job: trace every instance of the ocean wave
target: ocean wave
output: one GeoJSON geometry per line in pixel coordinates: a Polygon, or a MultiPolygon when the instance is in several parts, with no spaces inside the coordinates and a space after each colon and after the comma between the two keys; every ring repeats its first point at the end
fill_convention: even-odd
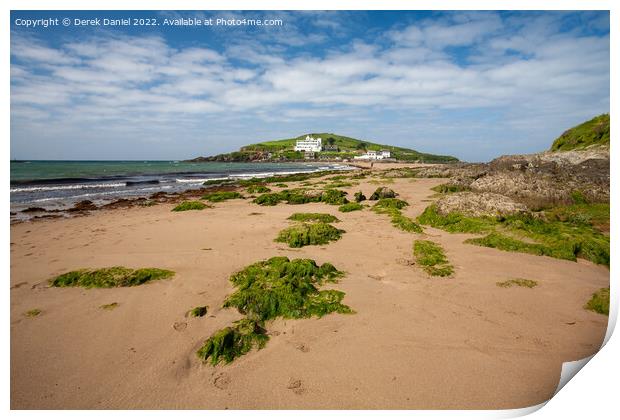
{"type": "Polygon", "coordinates": [[[100,192],[88,193],[70,196],[62,197],[51,197],[32,200],[32,202],[36,202],[59,201],[71,201],[75,199],[104,196],[112,195],[125,196],[125,194],[133,196],[136,195],[141,195],[141,193],[149,191],[155,191],[171,189],[173,186],[162,186],[158,187],[143,188],[138,190],[133,190],[131,194],[127,194],[127,191],[120,191],[100,192]]]}
{"type": "Polygon", "coordinates": [[[67,190],[84,189],[107,188],[114,188],[123,187],[127,185],[124,183],[108,183],[106,184],[84,184],[68,185],[46,186],[21,187],[15,188],[11,188],[10,191],[11,193],[18,192],[33,192],[44,191],[67,190]]]}

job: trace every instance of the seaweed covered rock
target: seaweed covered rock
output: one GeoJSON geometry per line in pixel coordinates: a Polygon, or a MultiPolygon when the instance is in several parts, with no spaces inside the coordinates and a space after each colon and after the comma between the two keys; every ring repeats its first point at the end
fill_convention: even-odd
{"type": "Polygon", "coordinates": [[[391,189],[383,186],[376,189],[374,193],[370,196],[369,200],[378,200],[388,198],[394,198],[398,195],[391,189]]]}
{"type": "Polygon", "coordinates": [[[221,362],[228,363],[232,362],[235,358],[248,353],[252,348],[256,347],[260,349],[264,347],[269,339],[263,327],[257,322],[246,318],[235,322],[232,326],[226,327],[218,331],[206,340],[204,344],[197,352],[198,357],[205,362],[210,359],[210,363],[214,366],[221,362]]]}
{"type": "Polygon", "coordinates": [[[293,248],[298,248],[309,245],[322,245],[340,239],[344,231],[336,228],[327,223],[321,222],[315,223],[304,223],[292,226],[281,231],[276,239],[277,242],[282,242],[286,243],[293,248]]]}
{"type": "Polygon", "coordinates": [[[462,192],[446,195],[436,202],[436,209],[439,214],[444,216],[453,213],[457,213],[474,217],[491,217],[504,216],[527,212],[527,207],[523,204],[519,203],[504,195],[492,193],[487,193],[462,192]]]}
{"type": "Polygon", "coordinates": [[[359,203],[366,200],[368,198],[361,192],[363,191],[359,191],[354,194],[354,196],[355,202],[359,203]]]}

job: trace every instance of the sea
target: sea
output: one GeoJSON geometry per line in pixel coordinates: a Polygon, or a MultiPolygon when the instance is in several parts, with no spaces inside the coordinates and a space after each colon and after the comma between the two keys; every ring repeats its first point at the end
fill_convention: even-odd
{"type": "Polygon", "coordinates": [[[99,205],[122,198],[145,197],[157,192],[177,192],[200,188],[205,181],[214,180],[229,180],[328,170],[343,170],[354,169],[343,164],[310,162],[268,163],[156,161],[10,161],[10,192],[11,212],[16,213],[30,207],[40,207],[48,210],[69,208],[79,201],[89,200],[99,205]]]}

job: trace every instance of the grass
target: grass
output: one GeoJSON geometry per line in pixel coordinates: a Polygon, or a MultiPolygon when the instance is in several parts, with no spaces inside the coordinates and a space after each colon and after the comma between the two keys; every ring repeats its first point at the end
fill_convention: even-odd
{"type": "Polygon", "coordinates": [[[609,315],[610,295],[610,288],[603,288],[598,291],[594,293],[589,301],[585,304],[585,309],[591,310],[604,315],[609,315]]]}
{"type": "Polygon", "coordinates": [[[337,222],[341,221],[334,216],[330,214],[324,213],[295,213],[288,217],[288,220],[296,221],[301,222],[318,222],[329,223],[337,222]]]}
{"type": "Polygon", "coordinates": [[[362,210],[364,207],[362,204],[355,202],[344,204],[342,205],[337,209],[341,212],[349,212],[362,210]]]}
{"type": "Polygon", "coordinates": [[[265,186],[261,185],[252,185],[247,188],[247,192],[251,194],[259,193],[260,194],[271,192],[271,189],[265,186]]]}
{"type": "Polygon", "coordinates": [[[551,151],[565,151],[585,148],[594,145],[610,145],[610,114],[603,114],[570,129],[565,132],[552,143],[551,151]]]}
{"type": "Polygon", "coordinates": [[[520,287],[533,288],[537,286],[538,282],[533,280],[520,278],[516,278],[514,279],[510,279],[502,282],[498,282],[495,284],[499,287],[508,288],[514,286],[520,287]]]}
{"type": "Polygon", "coordinates": [[[208,307],[206,306],[197,306],[187,312],[186,316],[191,317],[202,317],[206,315],[207,313],[208,307]]]}
{"type": "Polygon", "coordinates": [[[111,302],[113,303],[105,304],[100,306],[100,309],[107,310],[112,310],[118,307],[120,305],[116,302],[111,302]]]}
{"type": "Polygon", "coordinates": [[[269,339],[264,326],[266,321],[278,318],[293,319],[320,317],[332,313],[352,314],[354,310],[341,303],[345,293],[335,290],[318,290],[324,283],[334,283],[345,274],[327,262],[320,266],[313,260],[305,259],[290,260],[286,257],[274,257],[270,259],[257,262],[232,275],[229,279],[237,289],[224,301],[224,307],[234,307],[247,317],[214,333],[197,352],[198,357],[205,362],[209,361],[213,366],[221,362],[228,363],[256,348],[261,349],[265,346],[269,339]]]}
{"type": "Polygon", "coordinates": [[[406,232],[420,233],[424,232],[421,226],[412,219],[402,214],[401,209],[409,205],[406,201],[394,198],[383,198],[378,200],[376,204],[372,208],[373,211],[379,214],[386,214],[390,216],[392,225],[397,228],[406,232]]]}
{"type": "Polygon", "coordinates": [[[24,315],[31,318],[39,316],[42,312],[40,309],[35,308],[25,312],[24,315]]]}
{"type": "Polygon", "coordinates": [[[226,200],[244,198],[239,192],[233,191],[217,191],[219,192],[208,193],[201,197],[201,199],[206,200],[212,202],[221,202],[226,200]]]}
{"type": "Polygon", "coordinates": [[[413,253],[417,263],[430,275],[443,277],[450,276],[454,271],[453,266],[450,265],[441,246],[429,240],[415,240],[413,248],[413,253]]]}
{"type": "Polygon", "coordinates": [[[179,204],[171,210],[176,212],[194,210],[202,210],[208,207],[207,205],[199,201],[186,201],[179,204]]]}
{"type": "Polygon", "coordinates": [[[197,352],[197,356],[205,362],[209,361],[214,366],[222,362],[226,363],[231,363],[234,359],[247,353],[255,347],[261,350],[265,346],[269,339],[265,331],[257,322],[247,319],[243,319],[235,322],[232,326],[226,327],[216,332],[206,340],[204,344],[197,352]]]}
{"type": "Polygon", "coordinates": [[[298,248],[309,245],[322,245],[340,239],[344,231],[336,228],[329,224],[321,222],[315,223],[304,223],[287,228],[281,231],[275,241],[287,243],[291,248],[298,248]]]}
{"type": "Polygon", "coordinates": [[[137,286],[148,282],[172,277],[175,273],[172,271],[155,268],[150,268],[132,269],[119,266],[92,270],[86,269],[68,272],[58,276],[50,281],[50,286],[55,287],[73,287],[96,288],[103,288],[126,287],[137,286]]]}

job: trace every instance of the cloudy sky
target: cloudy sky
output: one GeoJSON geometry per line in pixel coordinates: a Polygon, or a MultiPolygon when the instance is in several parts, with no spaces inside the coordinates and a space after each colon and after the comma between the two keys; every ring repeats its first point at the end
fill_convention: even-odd
{"type": "Polygon", "coordinates": [[[453,155],[468,161],[485,161],[502,154],[542,151],[567,128],[609,110],[609,13],[603,12],[240,12],[57,12],[11,12],[11,159],[183,159],[235,150],[244,144],[296,136],[310,132],[332,132],[361,139],[413,148],[425,152],[453,155]],[[16,25],[16,20],[48,17],[90,18],[121,17],[156,18],[160,27],[54,27],[29,29],[16,25]],[[282,26],[162,27],[163,19],[177,17],[282,19],[282,26]]]}

